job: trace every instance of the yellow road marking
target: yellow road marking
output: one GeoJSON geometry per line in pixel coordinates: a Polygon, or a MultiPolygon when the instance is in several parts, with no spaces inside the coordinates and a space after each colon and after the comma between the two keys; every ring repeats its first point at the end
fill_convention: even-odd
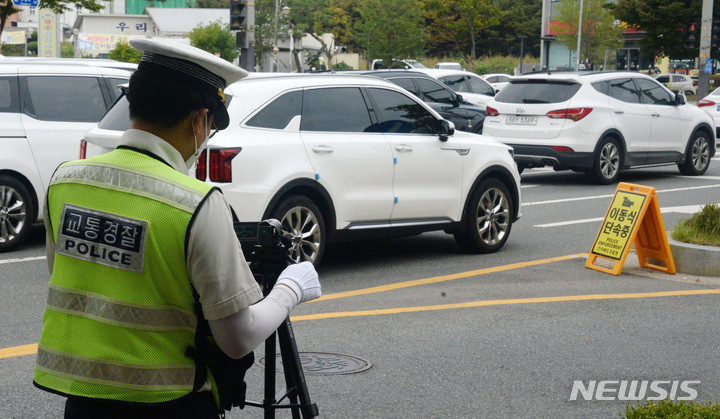
{"type": "Polygon", "coordinates": [[[587,253],[580,253],[552,258],[511,264],[487,268],[447,275],[398,283],[344,292],[325,295],[311,302],[318,302],[333,299],[344,298],[362,295],[390,291],[410,287],[464,278],[481,275],[506,271],[521,268],[550,263],[589,256],[587,253]]]}
{"type": "Polygon", "coordinates": [[[34,354],[37,352],[38,344],[31,344],[27,345],[20,346],[0,349],[0,359],[25,355],[34,354]]]}
{"type": "Polygon", "coordinates": [[[369,316],[443,310],[479,307],[502,305],[580,301],[648,298],[716,294],[720,294],[720,289],[672,291],[661,292],[618,294],[604,294],[546,297],[480,301],[429,306],[405,307],[371,310],[323,313],[290,317],[292,321],[314,320],[347,317],[369,316]]]}

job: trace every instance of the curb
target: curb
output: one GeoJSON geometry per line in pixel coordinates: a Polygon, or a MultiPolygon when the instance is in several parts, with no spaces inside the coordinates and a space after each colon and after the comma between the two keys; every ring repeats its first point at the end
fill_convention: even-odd
{"type": "Polygon", "coordinates": [[[674,262],[678,273],[682,273],[701,276],[720,277],[720,247],[699,245],[681,242],[675,240],[668,236],[668,239],[674,262]]]}

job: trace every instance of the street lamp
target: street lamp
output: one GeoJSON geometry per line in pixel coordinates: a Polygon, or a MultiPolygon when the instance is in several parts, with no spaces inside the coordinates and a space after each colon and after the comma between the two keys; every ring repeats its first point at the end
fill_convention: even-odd
{"type": "Polygon", "coordinates": [[[277,61],[277,57],[279,49],[278,44],[278,24],[279,24],[278,20],[279,16],[278,17],[279,11],[279,0],[275,0],[274,23],[274,34],[273,57],[273,73],[278,71],[277,61]]]}

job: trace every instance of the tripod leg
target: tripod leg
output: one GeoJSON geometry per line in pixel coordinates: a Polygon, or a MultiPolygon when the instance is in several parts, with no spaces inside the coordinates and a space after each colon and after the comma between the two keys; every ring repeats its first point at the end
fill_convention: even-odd
{"type": "Polygon", "coordinates": [[[275,409],[274,405],[278,402],[275,397],[276,387],[275,377],[276,371],[276,337],[277,333],[274,332],[265,340],[265,383],[263,404],[264,414],[264,419],[275,419],[275,409]]]}
{"type": "MultiPolygon", "coordinates": [[[[283,361],[286,380],[289,389],[292,384],[299,398],[302,417],[306,419],[315,417],[319,414],[317,406],[311,402],[300,359],[292,327],[288,317],[282,325],[277,329],[280,348],[283,361]]],[[[292,416],[295,417],[295,411],[292,416]]]]}

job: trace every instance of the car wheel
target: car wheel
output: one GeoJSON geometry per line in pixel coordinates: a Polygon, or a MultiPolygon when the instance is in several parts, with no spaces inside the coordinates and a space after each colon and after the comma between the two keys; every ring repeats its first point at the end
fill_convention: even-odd
{"type": "Polygon", "coordinates": [[[471,253],[492,253],[502,248],[509,236],[512,227],[513,211],[513,205],[512,198],[506,186],[497,179],[487,179],[476,188],[470,200],[466,218],[462,223],[461,230],[454,234],[455,240],[464,251],[471,253]]]}
{"type": "Polygon", "coordinates": [[[23,183],[13,177],[5,175],[0,175],[0,252],[10,250],[15,247],[25,239],[31,228],[34,220],[34,206],[30,193],[23,183]]]}
{"type": "Polygon", "coordinates": [[[680,172],[686,175],[697,176],[704,174],[708,170],[710,163],[710,144],[707,134],[699,131],[695,133],[688,147],[685,160],[683,163],[679,163],[678,166],[680,172]]]}
{"type": "Polygon", "coordinates": [[[297,262],[309,261],[316,265],[321,261],[326,243],[326,230],[322,214],[316,204],[307,197],[300,195],[293,195],[282,201],[272,216],[281,222],[283,235],[291,240],[290,257],[297,262]]]}
{"type": "Polygon", "coordinates": [[[606,139],[601,145],[594,158],[594,164],[591,173],[594,179],[600,184],[610,184],[615,182],[619,176],[622,159],[622,152],[616,140],[612,139],[606,139]]]}

